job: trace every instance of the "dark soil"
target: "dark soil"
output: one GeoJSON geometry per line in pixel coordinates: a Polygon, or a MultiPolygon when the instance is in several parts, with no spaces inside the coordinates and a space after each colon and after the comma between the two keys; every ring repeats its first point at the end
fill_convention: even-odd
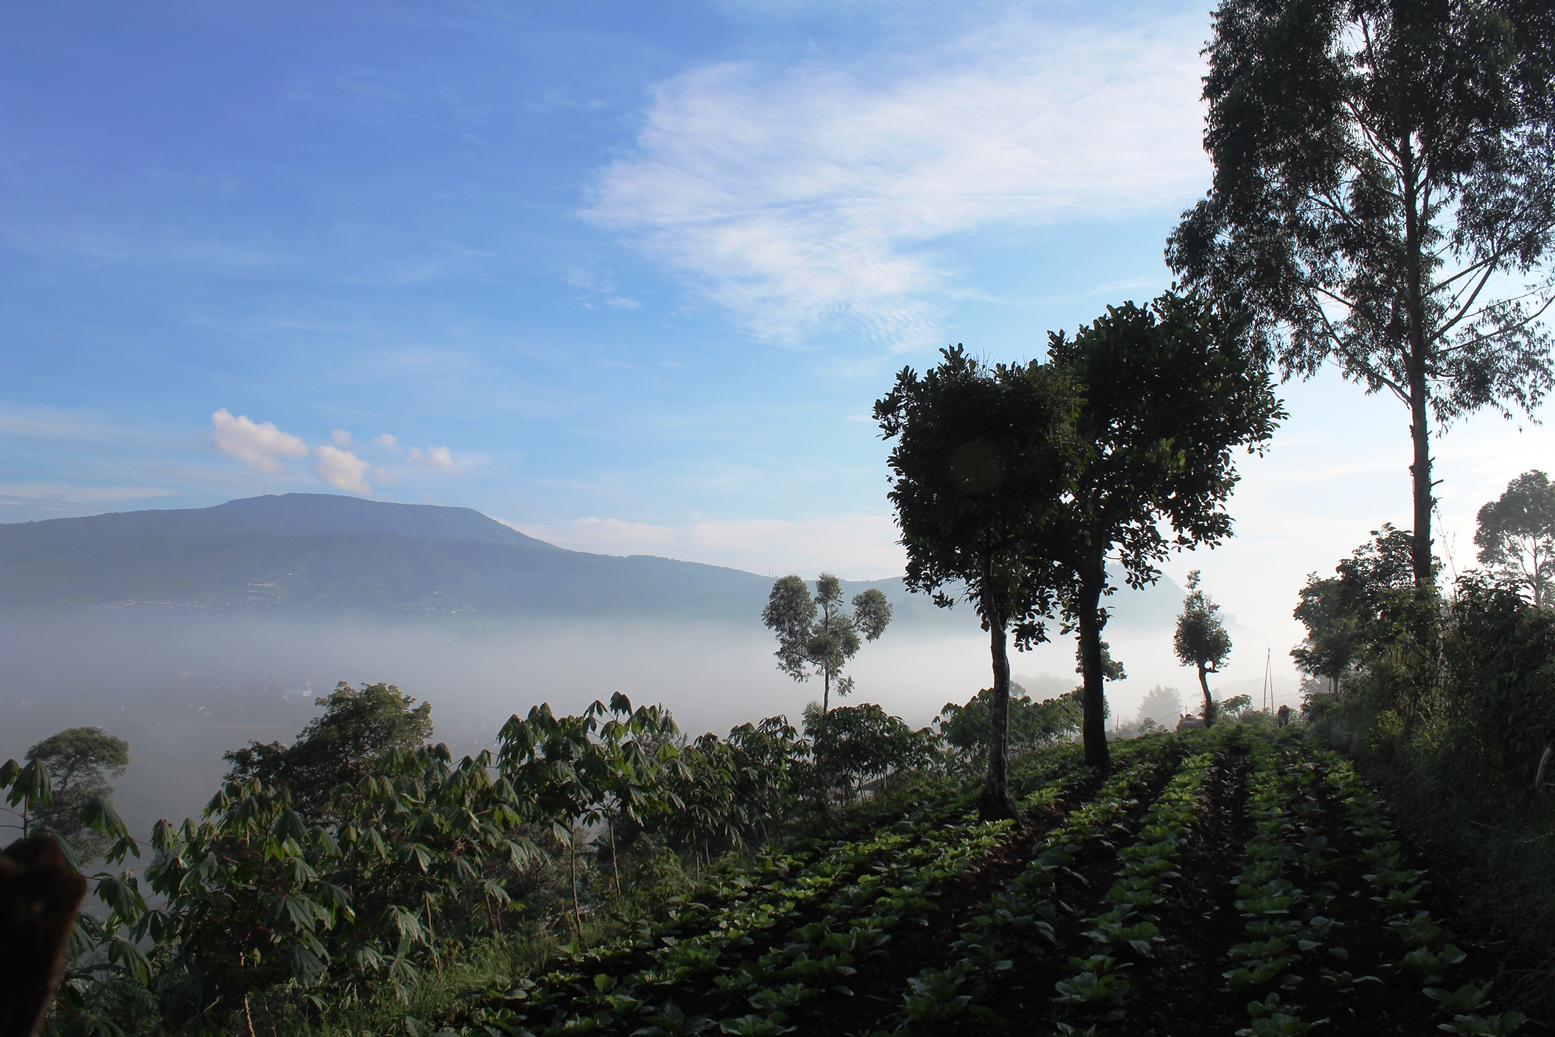
{"type": "Polygon", "coordinates": [[[1234,878],[1240,850],[1251,834],[1245,812],[1245,778],[1251,762],[1247,751],[1238,745],[1222,755],[1209,779],[1209,803],[1191,832],[1171,894],[1157,912],[1164,941],[1148,964],[1134,970],[1128,1007],[1127,1032],[1152,1037],[1196,1037],[1203,1034],[1229,1034],[1246,1025],[1244,999],[1230,995],[1221,976],[1228,966],[1227,949],[1241,938],[1242,920],[1235,907],[1234,878]]]}
{"type": "MultiPolygon", "coordinates": [[[[1421,981],[1394,968],[1408,950],[1396,932],[1388,927],[1384,909],[1371,899],[1375,891],[1363,878],[1368,869],[1357,840],[1347,831],[1339,808],[1325,801],[1331,823],[1324,833],[1331,839],[1333,866],[1326,877],[1338,894],[1326,913],[1341,923],[1330,941],[1349,953],[1346,961],[1329,958],[1328,972],[1377,978],[1349,986],[1330,975],[1309,972],[1311,980],[1298,994],[1307,1018],[1326,1017],[1331,1021],[1323,1031],[1341,1037],[1426,1034],[1436,1032],[1439,1016],[1436,1003],[1424,995],[1421,981]]],[[[1495,936],[1474,922],[1471,914],[1455,911],[1451,891],[1431,872],[1427,863],[1405,843],[1407,866],[1428,872],[1418,907],[1450,932],[1451,942],[1468,953],[1464,961],[1454,967],[1438,985],[1453,990],[1466,983],[1496,978],[1506,962],[1495,936]]],[[[1516,1032],[1523,1037],[1552,1034],[1550,1027],[1529,1020],[1516,1032]]],[[[1504,1005],[1498,1004],[1487,1010],[1492,1014],[1504,1005]]]]}
{"type": "Polygon", "coordinates": [[[1115,878],[1118,849],[1131,843],[1154,799],[1176,769],[1169,764],[1156,772],[1147,790],[1131,803],[1126,814],[1114,824],[1109,836],[1092,841],[1081,850],[1069,867],[1077,874],[1069,878],[1060,891],[1061,922],[1054,926],[1060,942],[1048,953],[1035,958],[1017,959],[1007,982],[995,989],[985,1003],[1010,1025],[1008,1034],[1050,1036],[1056,1007],[1052,1001],[1056,982],[1069,977],[1068,959],[1073,956],[1087,956],[1095,950],[1092,941],[1085,937],[1080,923],[1105,909],[1105,897],[1115,878]]]}

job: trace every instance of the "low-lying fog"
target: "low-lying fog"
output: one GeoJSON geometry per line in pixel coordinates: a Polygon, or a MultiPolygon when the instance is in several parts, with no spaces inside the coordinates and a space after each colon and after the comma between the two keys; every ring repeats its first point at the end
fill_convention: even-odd
{"type": "MultiPolygon", "coordinates": [[[[660,702],[671,708],[683,730],[696,734],[784,712],[797,726],[804,704],[821,696],[819,680],[797,683],[775,670],[771,635],[760,626],[660,624],[638,621],[577,624],[361,619],[303,620],[189,613],[81,612],[0,620],[0,760],[20,757],[32,743],[63,728],[94,724],[130,742],[131,766],[117,782],[119,809],[134,831],[142,834],[157,817],[197,816],[226,769],[220,754],[252,740],[290,740],[318,711],[313,700],[340,682],[388,682],[432,705],[437,737],[461,753],[491,744],[506,717],[547,700],[557,712],[574,712],[619,690],[638,703],[660,702]]],[[[965,606],[965,637],[898,626],[863,648],[846,671],[858,684],[848,703],[876,702],[916,726],[927,724],[946,701],[963,701],[991,682],[987,640],[965,606]]],[[[1171,657],[1170,629],[1142,631],[1118,627],[1107,631],[1115,656],[1125,663],[1130,679],[1110,687],[1113,714],[1132,718],[1144,693],[1157,682],[1181,688],[1188,709],[1196,696],[1194,675],[1171,657]]],[[[1015,678],[1039,699],[1074,686],[1073,641],[1068,637],[1011,658],[1015,678]]],[[[1263,658],[1240,660],[1242,677],[1216,691],[1258,693],[1263,658]]]]}

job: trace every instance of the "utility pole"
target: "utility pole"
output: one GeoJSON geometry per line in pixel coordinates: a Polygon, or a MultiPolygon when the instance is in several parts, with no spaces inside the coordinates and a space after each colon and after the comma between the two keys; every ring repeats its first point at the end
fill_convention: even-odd
{"type": "Polygon", "coordinates": [[[1266,648],[1266,667],[1261,698],[1262,702],[1262,707],[1265,712],[1272,712],[1274,694],[1272,676],[1272,645],[1266,648]]]}

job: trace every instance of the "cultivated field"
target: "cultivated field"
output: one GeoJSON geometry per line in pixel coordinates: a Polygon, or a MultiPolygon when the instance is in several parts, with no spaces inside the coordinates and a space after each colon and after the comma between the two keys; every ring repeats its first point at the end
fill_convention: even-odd
{"type": "Polygon", "coordinates": [[[1495,1005],[1496,954],[1478,946],[1471,921],[1449,917],[1444,895],[1390,825],[1384,805],[1344,760],[1297,734],[1226,725],[1210,732],[1151,736],[1116,744],[1114,774],[1100,782],[1080,765],[1077,745],[1028,756],[1014,777],[1023,816],[1019,822],[979,823],[971,807],[972,791],[948,784],[926,790],[910,813],[872,825],[843,821],[821,838],[716,879],[709,893],[615,943],[569,954],[503,992],[472,992],[472,1006],[459,1017],[428,1024],[458,1033],[659,1035],[700,1033],[833,1035],[989,1033],[1030,1034],[1328,1034],[1381,1035],[1548,1033],[1495,1005]]]}

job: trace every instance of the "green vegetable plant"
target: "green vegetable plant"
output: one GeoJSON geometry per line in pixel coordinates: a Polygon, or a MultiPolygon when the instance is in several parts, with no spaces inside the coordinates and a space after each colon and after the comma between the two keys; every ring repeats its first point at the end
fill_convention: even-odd
{"type": "MultiPolygon", "coordinates": [[[[1319,878],[1330,865],[1327,839],[1314,831],[1323,810],[1316,791],[1313,767],[1308,766],[1302,746],[1290,735],[1255,741],[1252,746],[1253,766],[1247,778],[1248,814],[1254,833],[1243,849],[1241,868],[1235,879],[1237,908],[1243,919],[1243,938],[1229,950],[1233,966],[1223,974],[1231,990],[1257,991],[1277,987],[1288,997],[1305,979],[1297,967],[1327,942],[1337,923],[1322,913],[1332,894],[1319,886],[1305,888],[1296,882],[1319,878]]],[[[1304,1033],[1316,1023],[1303,1022],[1298,1005],[1282,1003],[1277,990],[1247,1004],[1251,1025],[1241,1033],[1264,1035],[1304,1033]]]]}
{"type": "Polygon", "coordinates": [[[1119,851],[1120,864],[1116,880],[1106,894],[1107,909],[1089,920],[1086,936],[1097,946],[1099,954],[1069,960],[1072,975],[1057,982],[1055,1001],[1084,1018],[1109,1022],[1123,1017],[1122,1003],[1129,984],[1113,970],[1118,958],[1145,958],[1162,939],[1153,908],[1164,902],[1167,885],[1179,875],[1174,869],[1195,818],[1203,809],[1207,777],[1213,768],[1216,752],[1210,748],[1187,758],[1154,800],[1145,815],[1133,843],[1119,851]]]}
{"type": "Polygon", "coordinates": [[[1057,943],[1054,926],[1061,919],[1057,892],[1075,877],[1068,866],[1085,847],[1115,835],[1122,817],[1138,803],[1134,796],[1148,788],[1168,761],[1167,742],[1159,739],[1143,739],[1119,752],[1121,766],[1090,800],[1072,810],[1035,846],[1028,866],[989,901],[987,908],[964,925],[951,950],[957,955],[946,969],[926,968],[908,982],[892,1033],[898,1037],[945,1033],[954,1025],[983,1027],[1003,1023],[981,1004],[993,984],[1012,967],[1015,956],[1042,953],[1057,943]]]}
{"type": "Polygon", "coordinates": [[[1451,943],[1448,931],[1417,905],[1426,880],[1424,871],[1407,867],[1402,845],[1386,817],[1381,799],[1365,784],[1349,761],[1328,750],[1314,753],[1321,764],[1330,794],[1343,810],[1349,830],[1359,842],[1370,870],[1362,877],[1373,887],[1373,900],[1386,909],[1389,926],[1397,933],[1405,949],[1396,970],[1421,982],[1424,994],[1437,1003],[1439,1013],[1453,1017],[1438,1024],[1442,1031],[1464,1035],[1501,1035],[1513,1033],[1526,1018],[1514,1010],[1486,1016],[1477,1012],[1488,1004],[1489,983],[1479,986],[1465,984],[1452,991],[1437,986],[1467,958],[1466,952],[1451,943]]]}

